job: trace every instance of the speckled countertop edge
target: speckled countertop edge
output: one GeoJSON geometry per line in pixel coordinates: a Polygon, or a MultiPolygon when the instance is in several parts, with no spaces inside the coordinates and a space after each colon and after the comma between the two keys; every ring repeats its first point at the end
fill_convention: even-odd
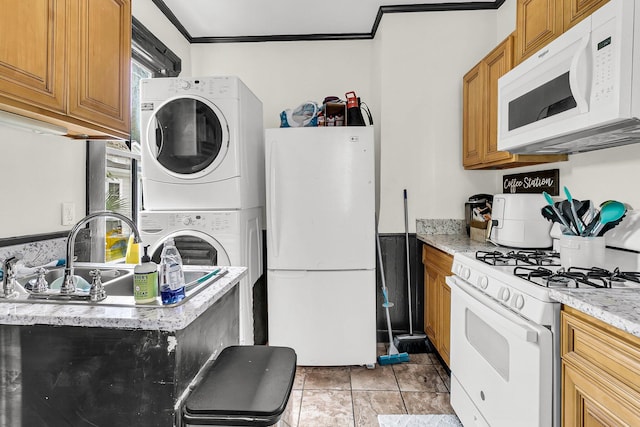
{"type": "Polygon", "coordinates": [[[417,234],[417,238],[421,241],[443,251],[444,252],[453,255],[458,252],[492,251],[496,250],[499,247],[489,242],[480,242],[472,240],[465,234],[417,234]]]}
{"type": "Polygon", "coordinates": [[[25,303],[16,303],[0,300],[0,324],[11,325],[30,325],[39,324],[61,326],[74,326],[97,327],[121,329],[146,329],[151,330],[174,331],[183,329],[219,300],[230,290],[247,274],[247,269],[243,267],[227,267],[229,272],[224,276],[191,298],[185,303],[175,307],[130,307],[100,306],[100,303],[83,305],[77,304],[72,305],[25,303]]]}
{"type": "Polygon", "coordinates": [[[604,290],[592,289],[550,289],[550,297],[568,306],[572,307],[621,330],[636,336],[640,338],[640,312],[638,308],[640,305],[640,289],[618,289],[617,288],[604,290]]]}
{"type": "MultiPolygon", "coordinates": [[[[596,289],[568,289],[564,290],[550,289],[550,297],[559,302],[574,308],[630,334],[640,337],[640,289],[617,289],[613,288],[605,291],[596,289]]],[[[458,252],[473,252],[481,250],[487,251],[500,250],[510,250],[510,248],[496,246],[489,242],[479,242],[472,240],[465,234],[426,234],[418,232],[417,239],[423,242],[452,255],[458,252]]]]}

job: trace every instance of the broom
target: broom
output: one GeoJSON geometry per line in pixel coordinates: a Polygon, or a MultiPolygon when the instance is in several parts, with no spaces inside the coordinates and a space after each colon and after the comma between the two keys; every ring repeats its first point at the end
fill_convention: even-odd
{"type": "Polygon", "coordinates": [[[389,308],[394,306],[394,304],[388,301],[388,295],[385,278],[380,242],[377,227],[377,219],[376,222],[376,234],[377,252],[380,269],[383,297],[384,301],[382,305],[385,309],[387,326],[389,339],[388,355],[382,355],[378,357],[378,363],[381,365],[385,365],[396,364],[409,361],[409,355],[406,353],[400,353],[394,344],[390,318],[389,308]]]}
{"type": "Polygon", "coordinates": [[[407,197],[407,190],[404,188],[404,209],[405,231],[406,254],[407,268],[407,289],[408,301],[409,323],[409,334],[399,335],[394,338],[394,343],[398,351],[410,353],[424,353],[430,351],[430,347],[427,343],[427,338],[426,334],[420,333],[414,333],[413,329],[412,302],[412,298],[410,274],[409,238],[408,233],[408,220],[407,197]]]}

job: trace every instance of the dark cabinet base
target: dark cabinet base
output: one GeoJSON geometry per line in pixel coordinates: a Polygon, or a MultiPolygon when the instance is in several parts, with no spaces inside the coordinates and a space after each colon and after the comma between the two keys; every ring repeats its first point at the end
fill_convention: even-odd
{"type": "Polygon", "coordinates": [[[237,286],[186,328],[175,332],[144,330],[129,330],[41,325],[27,326],[0,325],[0,425],[16,427],[63,426],[174,426],[175,404],[198,371],[213,353],[218,353],[224,348],[238,343],[238,293],[237,286]]]}

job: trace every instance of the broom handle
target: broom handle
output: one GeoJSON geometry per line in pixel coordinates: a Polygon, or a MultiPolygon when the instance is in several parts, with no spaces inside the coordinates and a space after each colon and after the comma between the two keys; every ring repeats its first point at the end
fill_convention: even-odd
{"type": "Polygon", "coordinates": [[[375,231],[376,237],[378,262],[380,267],[381,280],[383,296],[385,304],[386,318],[390,346],[394,345],[393,344],[393,340],[389,309],[388,302],[388,290],[387,290],[381,249],[379,236],[377,224],[378,222],[376,216],[376,227],[375,231]]]}
{"type": "Polygon", "coordinates": [[[406,260],[407,264],[407,286],[409,317],[409,331],[410,335],[413,335],[412,308],[412,299],[410,273],[409,245],[408,226],[408,214],[407,195],[407,191],[408,190],[404,189],[404,209],[405,231],[406,260]]]}

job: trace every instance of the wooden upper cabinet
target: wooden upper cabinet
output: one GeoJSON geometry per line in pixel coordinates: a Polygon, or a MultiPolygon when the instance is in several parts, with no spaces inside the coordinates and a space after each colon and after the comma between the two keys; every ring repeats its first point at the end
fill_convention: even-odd
{"type": "Polygon", "coordinates": [[[480,164],[483,160],[483,156],[482,151],[485,144],[484,126],[486,109],[482,101],[485,97],[485,88],[486,64],[481,61],[464,76],[463,81],[463,165],[466,167],[480,164]]]}
{"type": "Polygon", "coordinates": [[[22,1],[0,0],[0,109],[64,127],[71,136],[83,138],[128,138],[130,130],[130,72],[131,50],[131,0],[27,0],[22,1]]]}
{"type": "Polygon", "coordinates": [[[64,113],[66,108],[65,89],[65,32],[66,0],[32,0],[28,1],[0,0],[0,84],[0,103],[9,105],[14,108],[20,108],[27,104],[50,111],[64,113]]]}
{"type": "Polygon", "coordinates": [[[518,64],[528,57],[539,50],[563,32],[563,0],[518,0],[516,14],[515,59],[515,63],[518,64]]]}
{"type": "Polygon", "coordinates": [[[498,138],[498,79],[510,70],[513,65],[513,36],[509,36],[463,77],[463,166],[467,169],[489,169],[508,168],[557,161],[566,160],[567,155],[520,155],[498,150],[497,144],[498,138]]]}
{"type": "Polygon", "coordinates": [[[580,21],[591,14],[597,9],[609,1],[610,0],[564,0],[564,13],[563,24],[564,31],[566,31],[580,21]]]}
{"type": "Polygon", "coordinates": [[[498,137],[498,79],[513,68],[513,37],[510,36],[484,58],[486,65],[486,88],[487,92],[485,97],[486,119],[486,136],[483,163],[490,163],[508,160],[514,156],[511,153],[503,151],[498,151],[497,145],[498,137]]]}
{"type": "Polygon", "coordinates": [[[515,61],[516,65],[542,48],[561,34],[591,14],[610,0],[518,0],[517,9],[515,51],[515,61]]]}
{"type": "Polygon", "coordinates": [[[69,21],[69,78],[72,83],[69,88],[69,112],[70,116],[119,132],[121,137],[127,138],[129,133],[130,119],[130,94],[131,20],[131,9],[130,0],[70,0],[69,21]]]}

